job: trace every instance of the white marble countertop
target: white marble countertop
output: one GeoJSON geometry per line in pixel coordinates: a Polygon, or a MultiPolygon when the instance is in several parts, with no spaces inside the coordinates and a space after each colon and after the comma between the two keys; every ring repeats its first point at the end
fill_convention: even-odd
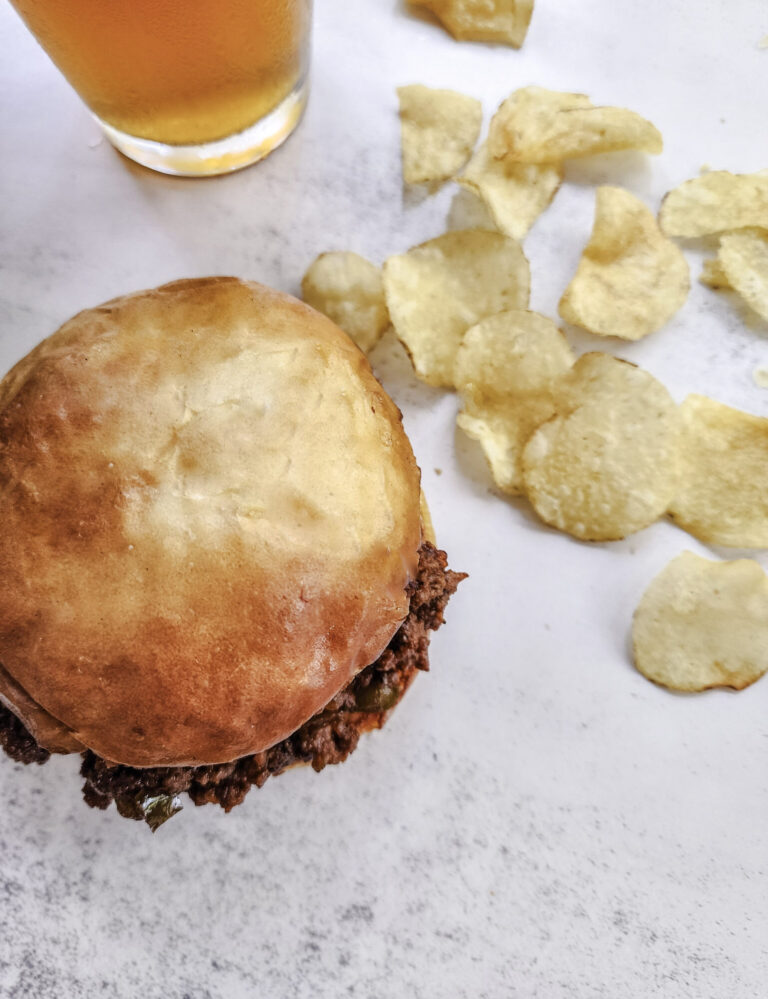
{"type": "MultiPolygon", "coordinates": [[[[627,649],[631,612],[650,578],[680,550],[708,551],[666,521],[612,545],[581,545],[538,524],[524,505],[496,495],[477,449],[454,431],[455,397],[418,384],[397,346],[388,339],[374,353],[375,368],[404,411],[442,544],[455,568],[470,572],[433,643],[433,672],[419,679],[384,731],[369,736],[343,767],[293,771],[257,790],[228,816],[215,807],[191,807],[152,837],[144,826],[82,805],[75,757],[26,768],[0,758],[0,996],[42,999],[186,997],[497,999],[501,997],[763,999],[768,979],[768,678],[741,692],[678,697],[647,683],[630,665],[627,649]]],[[[74,312],[124,292],[185,276],[232,272],[295,292],[307,263],[321,250],[349,247],[376,261],[444,231],[457,189],[450,184],[429,199],[401,189],[395,86],[410,82],[452,87],[482,97],[488,114],[512,88],[528,83],[585,91],[597,101],[636,108],[660,126],[667,144],[662,157],[617,156],[579,165],[525,242],[533,273],[532,306],[552,316],[591,227],[594,182],[619,182],[651,203],[705,165],[747,172],[768,166],[768,52],[758,46],[768,27],[765,0],[539,0],[524,49],[456,43],[430,20],[408,13],[400,2],[317,0],[313,94],[305,122],[287,145],[258,167],[211,181],[174,180],[152,174],[119,158],[8,6],[0,8],[1,165],[0,368],[5,369],[74,312]]],[[[611,349],[657,373],[678,399],[693,390],[766,415],[768,392],[753,381],[754,369],[768,363],[768,331],[734,302],[697,285],[701,254],[688,250],[695,282],[688,302],[666,329],[633,346],[575,337],[578,349],[611,349]]]]}

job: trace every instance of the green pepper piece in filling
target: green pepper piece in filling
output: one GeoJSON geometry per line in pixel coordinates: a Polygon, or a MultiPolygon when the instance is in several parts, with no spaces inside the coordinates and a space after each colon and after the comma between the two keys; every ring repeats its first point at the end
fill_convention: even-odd
{"type": "Polygon", "coordinates": [[[183,809],[179,797],[165,794],[148,795],[141,792],[134,797],[120,797],[115,800],[119,813],[125,817],[144,820],[149,826],[153,833],[169,819],[183,809]]]}
{"type": "Polygon", "coordinates": [[[392,708],[398,701],[400,693],[398,687],[391,687],[385,683],[372,684],[358,691],[356,695],[356,703],[361,710],[371,712],[383,712],[392,708]]]}

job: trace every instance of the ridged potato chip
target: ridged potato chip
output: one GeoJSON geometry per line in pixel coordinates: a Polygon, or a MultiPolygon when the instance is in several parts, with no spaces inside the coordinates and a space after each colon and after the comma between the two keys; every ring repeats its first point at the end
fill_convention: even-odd
{"type": "Polygon", "coordinates": [[[659,215],[660,228],[668,236],[695,238],[739,228],[752,227],[768,229],[768,169],[752,174],[733,174],[727,171],[713,171],[687,181],[667,194],[662,203],[659,215]]]}
{"type": "Polygon", "coordinates": [[[562,182],[564,169],[558,164],[537,164],[517,163],[494,158],[489,151],[488,146],[485,142],[476,152],[463,173],[457,179],[459,183],[474,191],[484,203],[495,226],[502,232],[518,240],[522,240],[538,217],[551,202],[562,182]]]}
{"type": "Polygon", "coordinates": [[[486,317],[511,308],[524,309],[529,304],[530,272],[528,262],[519,244],[501,233],[474,229],[448,232],[401,255],[390,257],[384,264],[384,283],[387,303],[396,334],[408,351],[418,376],[431,385],[452,386],[454,362],[461,339],[468,328],[486,317]]]}
{"type": "Polygon", "coordinates": [[[413,5],[427,7],[457,40],[500,42],[519,48],[524,42],[533,11],[534,0],[409,0],[413,5]]]}
{"type": "Polygon", "coordinates": [[[302,279],[302,296],[305,302],[333,320],[365,353],[373,347],[389,324],[389,317],[386,305],[381,271],[366,259],[352,252],[330,252],[322,254],[312,263],[302,279]]]}
{"type": "Polygon", "coordinates": [[[467,162],[477,141],[482,122],[482,105],[478,99],[450,90],[432,89],[422,85],[416,84],[397,88],[400,110],[403,180],[409,184],[443,181],[454,176],[467,162]]]}
{"type": "Polygon", "coordinates": [[[654,215],[638,198],[621,188],[604,186],[597,189],[594,226],[575,275],[559,302],[559,313],[563,319],[598,335],[637,340],[659,329],[685,303],[690,287],[689,267],[681,250],[661,233],[654,215]]]}
{"type": "Polygon", "coordinates": [[[738,548],[768,548],[768,420],[730,407],[704,396],[695,394],[687,397],[680,407],[683,426],[681,441],[681,471],[678,490],[667,511],[676,523],[703,542],[738,548]]]}
{"type": "Polygon", "coordinates": [[[581,356],[569,374],[563,377],[555,391],[556,416],[536,429],[524,448],[522,464],[525,492],[542,520],[583,540],[617,540],[650,524],[664,513],[677,489],[679,419],[678,408],[665,388],[653,376],[633,365],[604,354],[592,353],[581,356]]]}
{"type": "Polygon", "coordinates": [[[505,492],[515,496],[522,491],[521,459],[523,446],[535,429],[555,413],[553,386],[573,365],[574,357],[564,335],[552,321],[534,311],[510,310],[485,319],[468,330],[457,352],[454,373],[454,383],[462,398],[463,410],[457,415],[457,423],[465,433],[480,443],[496,483],[505,492]]]}
{"type": "Polygon", "coordinates": [[[745,230],[741,232],[727,233],[721,237],[718,260],[729,285],[742,296],[749,306],[763,318],[768,320],[768,230],[745,230]]]}
{"type": "Polygon", "coordinates": [[[514,92],[501,105],[491,121],[488,140],[489,150],[493,157],[528,163],[550,163],[612,151],[632,149],[658,154],[664,148],[661,134],[652,124],[635,112],[623,108],[594,106],[587,95],[553,91],[530,85],[514,92]]]}
{"type": "Polygon", "coordinates": [[[718,687],[728,687],[740,690],[759,679],[768,669],[768,577],[758,563],[748,559],[714,562],[687,551],[677,557],[653,580],[643,596],[634,616],[632,638],[634,663],[639,672],[654,682],[674,690],[692,692],[718,687]]]}

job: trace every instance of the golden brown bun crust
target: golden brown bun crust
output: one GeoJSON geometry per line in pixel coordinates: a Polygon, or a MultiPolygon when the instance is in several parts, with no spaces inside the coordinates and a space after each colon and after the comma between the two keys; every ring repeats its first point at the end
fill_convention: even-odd
{"type": "MultiPolygon", "coordinates": [[[[260,751],[293,732],[382,651],[409,610],[405,587],[415,573],[419,543],[419,473],[397,409],[376,380],[362,354],[332,322],[288,296],[231,277],[182,281],[119,299],[76,316],[24,358],[0,384],[0,663],[12,680],[74,741],[115,762],[138,766],[216,763],[260,751]]],[[[12,707],[26,723],[31,713],[18,703],[12,707]]]]}
{"type": "Polygon", "coordinates": [[[39,746],[51,753],[63,753],[82,752],[86,748],[77,740],[69,729],[50,715],[26,693],[20,685],[0,665],[0,703],[23,720],[26,728],[33,737],[39,746]]]}

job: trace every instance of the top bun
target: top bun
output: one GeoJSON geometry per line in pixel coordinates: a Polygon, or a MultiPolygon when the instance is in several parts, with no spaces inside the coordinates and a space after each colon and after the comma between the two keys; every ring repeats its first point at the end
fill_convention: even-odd
{"type": "Polygon", "coordinates": [[[374,377],[364,356],[332,322],[296,300],[257,284],[229,277],[181,281],[118,299],[79,314],[17,364],[0,385],[0,696],[50,749],[91,749],[107,760],[139,767],[220,763],[263,750],[291,734],[382,652],[408,612],[407,585],[415,574],[420,537],[418,469],[396,407],[374,377]]]}

